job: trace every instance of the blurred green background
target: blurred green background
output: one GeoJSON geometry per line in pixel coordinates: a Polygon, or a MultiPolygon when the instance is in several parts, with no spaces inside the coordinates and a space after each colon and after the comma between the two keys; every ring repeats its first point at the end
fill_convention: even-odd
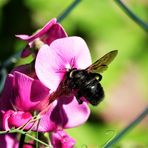
{"type": "MultiPolygon", "coordinates": [[[[148,95],[147,91],[148,85],[148,35],[120,9],[114,1],[110,0],[83,0],[61,23],[67,32],[69,36],[80,36],[84,38],[90,49],[93,61],[97,60],[100,57],[111,50],[115,49],[119,51],[117,58],[112,62],[107,71],[104,72],[101,84],[103,85],[105,92],[105,99],[99,106],[95,107],[90,106],[92,113],[87,123],[77,128],[66,130],[70,135],[76,139],[78,147],[86,148],[84,147],[96,148],[101,147],[112,138],[127,125],[136,118],[148,103],[148,95]]],[[[21,50],[25,45],[25,43],[15,38],[15,34],[31,34],[40,28],[52,18],[60,15],[73,1],[61,0],[57,1],[53,0],[0,0],[0,62],[2,62],[15,53],[21,50]]],[[[125,135],[123,139],[117,143],[115,147],[124,147],[128,148],[143,147],[148,147],[148,118],[146,118],[139,125],[126,135],[125,135]]],[[[146,22],[148,22],[148,0],[126,0],[125,3],[142,19],[146,22]]],[[[7,68],[9,72],[13,65],[7,68]]],[[[26,62],[26,59],[20,62],[26,62]]]]}

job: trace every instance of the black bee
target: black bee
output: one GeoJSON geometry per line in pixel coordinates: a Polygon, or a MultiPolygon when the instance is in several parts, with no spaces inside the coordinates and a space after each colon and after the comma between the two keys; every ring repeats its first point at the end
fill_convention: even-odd
{"type": "Polygon", "coordinates": [[[106,54],[91,65],[85,69],[78,69],[74,68],[69,70],[68,71],[66,74],[66,78],[65,85],[67,85],[67,88],[74,92],[75,92],[76,98],[79,104],[82,104],[84,100],[82,100],[82,96],[83,97],[91,104],[94,105],[98,105],[103,99],[104,95],[104,91],[100,83],[99,82],[101,81],[102,77],[100,73],[107,69],[108,66],[116,56],[118,52],[117,50],[114,50],[106,54]]]}

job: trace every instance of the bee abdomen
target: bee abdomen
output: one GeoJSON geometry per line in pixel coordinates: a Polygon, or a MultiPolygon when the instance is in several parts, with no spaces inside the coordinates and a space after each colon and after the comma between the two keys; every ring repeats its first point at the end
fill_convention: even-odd
{"type": "Polygon", "coordinates": [[[93,81],[86,86],[82,88],[78,91],[78,94],[84,97],[93,105],[97,105],[103,100],[104,96],[104,92],[103,88],[100,83],[96,80],[93,81]]]}

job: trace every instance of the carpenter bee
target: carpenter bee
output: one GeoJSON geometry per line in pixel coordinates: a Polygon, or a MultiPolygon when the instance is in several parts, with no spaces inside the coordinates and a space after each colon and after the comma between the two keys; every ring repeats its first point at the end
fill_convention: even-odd
{"type": "Polygon", "coordinates": [[[67,85],[67,88],[74,92],[77,100],[79,104],[82,104],[84,100],[83,100],[84,98],[91,104],[95,106],[97,105],[103,100],[104,96],[104,92],[103,88],[100,83],[102,76],[100,73],[107,69],[108,66],[113,60],[116,56],[118,52],[117,50],[113,50],[106,54],[91,65],[85,69],[79,69],[73,68],[68,70],[66,74],[66,77],[64,85],[67,85]]]}

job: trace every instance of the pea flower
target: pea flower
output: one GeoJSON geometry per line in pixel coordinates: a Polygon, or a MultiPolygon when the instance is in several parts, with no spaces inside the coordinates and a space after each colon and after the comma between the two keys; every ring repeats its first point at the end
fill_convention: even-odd
{"type": "MultiPolygon", "coordinates": [[[[23,125],[32,119],[33,115],[32,114],[33,111],[41,111],[42,109],[47,107],[48,103],[49,89],[47,88],[38,80],[33,79],[29,77],[24,74],[15,71],[13,75],[11,74],[8,75],[3,93],[2,97],[0,99],[0,110],[2,115],[3,129],[8,130],[12,127],[19,127],[23,125]]],[[[35,127],[31,129],[44,132],[56,130],[60,128],[68,128],[76,126],[85,122],[87,119],[89,115],[89,110],[86,104],[81,105],[80,106],[74,98],[73,100],[73,96],[67,96],[69,97],[64,96],[66,97],[61,97],[49,105],[48,109],[45,113],[41,115],[40,123],[38,127],[34,126],[33,123],[26,126],[26,130],[32,127],[35,127]],[[70,114],[74,111],[73,115],[70,114]],[[75,116],[75,118],[72,117],[75,116]]]]}
{"type": "Polygon", "coordinates": [[[53,92],[57,89],[64,76],[68,69],[75,68],[80,69],[84,69],[91,65],[91,58],[89,50],[85,42],[82,38],[78,37],[65,37],[65,38],[54,40],[49,46],[45,44],[45,45],[42,46],[37,55],[35,64],[35,68],[37,76],[42,83],[47,87],[50,88],[50,91],[53,92]]]}
{"type": "MultiPolygon", "coordinates": [[[[13,74],[9,74],[7,77],[2,95],[0,99],[0,111],[2,119],[2,125],[3,129],[8,130],[13,127],[18,127],[22,126],[32,119],[33,117],[32,112],[36,111],[37,112],[41,111],[45,106],[43,105],[47,104],[49,95],[49,89],[42,84],[39,80],[35,79],[32,78],[20,72],[16,71],[14,71],[13,74]]],[[[32,125],[33,127],[33,123],[26,126],[26,130],[27,129],[31,128],[32,125]]]]}
{"type": "MultiPolygon", "coordinates": [[[[0,99],[3,103],[0,104],[1,113],[3,114],[3,127],[7,130],[14,126],[17,127],[21,126],[27,122],[32,118],[32,111],[40,111],[48,105],[49,89],[51,92],[57,88],[59,84],[56,81],[55,82],[52,80],[57,80],[60,84],[60,77],[65,73],[57,73],[57,68],[61,69],[63,67],[57,67],[56,61],[52,61],[55,65],[54,69],[56,70],[54,74],[52,69],[47,72],[48,76],[53,76],[53,79],[49,80],[48,78],[47,80],[50,84],[54,84],[48,87],[40,80],[33,78],[21,72],[25,71],[27,73],[25,68],[20,67],[13,71],[13,73],[8,75],[2,97],[0,99]],[[57,76],[56,78],[57,74],[61,74],[59,79],[57,76]],[[20,72],[15,70],[20,70],[20,72]]],[[[88,119],[90,112],[89,108],[85,102],[81,105],[78,104],[76,100],[74,94],[69,96],[62,96],[56,99],[53,103],[49,104],[48,110],[43,114],[42,113],[40,123],[37,130],[40,131],[55,131],[55,130],[74,127],[84,123],[88,119]]],[[[60,41],[59,45],[63,46],[64,45],[63,49],[57,48],[57,50],[53,49],[48,49],[50,46],[44,45],[41,49],[41,51],[37,57],[37,63],[39,58],[42,50],[45,55],[47,54],[43,51],[47,49],[50,52],[57,51],[68,54],[67,57],[64,57],[65,59],[69,57],[70,58],[63,62],[67,62],[62,64],[66,64],[61,66],[68,66],[67,64],[72,64],[71,66],[81,67],[83,68],[89,65],[91,61],[90,54],[89,56],[89,51],[85,43],[81,38],[75,37],[65,38],[56,40],[51,43],[51,47],[56,43],[60,41]],[[67,51],[71,48],[72,57],[72,61],[70,55],[67,51]],[[67,47],[64,42],[67,42],[69,46],[67,47]],[[87,61],[85,62],[84,58],[87,58],[87,61]],[[69,61],[71,63],[66,63],[69,61]],[[76,60],[74,60],[74,56],[76,60]]],[[[46,65],[50,65],[52,67],[53,65],[50,60],[55,56],[55,58],[60,55],[53,53],[51,58],[45,57],[47,61],[46,65]]],[[[28,129],[34,125],[30,124],[25,128],[28,129]]],[[[40,60],[40,64],[45,61],[40,60]]],[[[36,126],[34,126],[33,130],[36,130],[36,126]]],[[[61,55],[60,58],[61,58],[65,55],[61,55]]],[[[45,68],[46,71],[46,67],[45,68]]]]}
{"type": "Polygon", "coordinates": [[[48,23],[44,25],[44,27],[37,31],[37,32],[30,36],[26,35],[16,35],[16,37],[17,37],[27,42],[28,42],[28,44],[24,49],[21,56],[24,57],[26,57],[31,54],[31,52],[30,48],[32,48],[34,44],[34,42],[38,39],[45,43],[46,44],[50,45],[51,42],[59,38],[62,38],[67,36],[67,35],[62,26],[58,23],[57,22],[56,18],[51,19],[48,23]]]}
{"type": "Polygon", "coordinates": [[[75,140],[73,139],[66,133],[62,130],[58,130],[60,131],[56,131],[51,134],[51,143],[54,148],[72,148],[75,144],[75,140]]]}
{"type": "MultiPolygon", "coordinates": [[[[39,51],[36,58],[35,67],[36,73],[39,79],[46,87],[50,88],[50,92],[51,94],[55,92],[57,92],[56,91],[68,69],[74,68],[81,69],[88,67],[91,63],[91,59],[89,50],[85,42],[82,38],[78,37],[65,37],[67,38],[58,39],[52,42],[49,46],[47,45],[43,45],[39,51]]],[[[74,123],[72,127],[76,125],[80,125],[82,122],[86,121],[89,116],[90,112],[86,102],[84,102],[80,105],[77,101],[74,95],[72,93],[68,96],[61,96],[52,103],[57,102],[58,105],[56,106],[55,111],[53,118],[57,123],[57,125],[61,125],[58,127],[64,127],[65,123],[69,122],[74,123]],[[82,110],[85,112],[85,118],[83,115],[83,117],[79,115],[82,110]],[[63,116],[60,120],[56,119],[60,114],[61,115],[63,116]],[[62,108],[64,109],[59,112],[59,115],[58,115],[57,116],[58,111],[62,108]],[[67,112],[65,118],[63,115],[64,115],[65,110],[67,112]],[[73,103],[74,103],[71,107],[69,105],[73,103]],[[74,117],[70,120],[68,119],[72,117],[74,117]],[[74,110],[74,106],[76,107],[74,110]]],[[[59,128],[59,129],[53,131],[51,135],[51,142],[54,148],[62,147],[63,148],[70,148],[74,146],[75,142],[72,138],[67,135],[64,131],[59,128]]]]}
{"type": "Polygon", "coordinates": [[[71,128],[82,124],[88,119],[90,112],[87,102],[84,102],[80,105],[73,94],[58,96],[54,101],[50,102],[51,94],[55,92],[67,71],[67,69],[74,68],[82,69],[88,67],[91,63],[91,59],[88,47],[83,39],[79,37],[64,37],[66,38],[57,39],[51,42],[50,45],[44,44],[40,49],[37,54],[35,61],[35,72],[31,65],[33,64],[23,65],[16,68],[9,74],[8,74],[2,94],[0,98],[0,119],[1,117],[0,127],[5,130],[9,130],[13,127],[17,128],[23,126],[26,131],[30,129],[34,131],[45,132],[52,132],[52,144],[56,147],[57,143],[61,145],[66,148],[67,144],[71,147],[75,144],[74,140],[67,135],[62,129],[71,128]],[[35,122],[27,123],[32,120],[34,115],[32,114],[36,111],[40,118],[39,123],[35,122]]]}

